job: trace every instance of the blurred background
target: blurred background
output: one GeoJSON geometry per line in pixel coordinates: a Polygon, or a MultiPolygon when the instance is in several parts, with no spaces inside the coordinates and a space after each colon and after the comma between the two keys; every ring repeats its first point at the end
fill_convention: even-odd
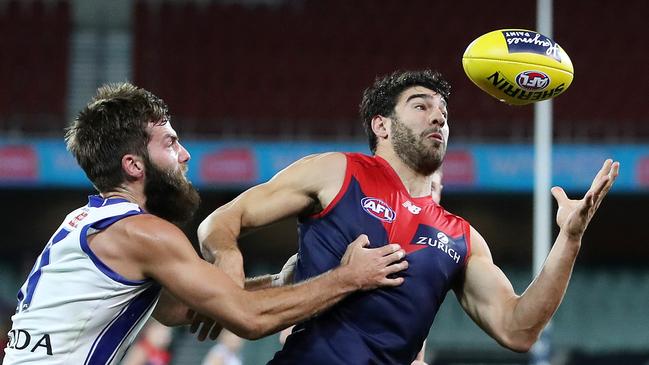
{"type": "MultiPolygon", "coordinates": [[[[276,172],[301,156],[322,151],[369,151],[357,111],[362,91],[377,77],[398,69],[432,68],[441,71],[454,87],[449,103],[451,138],[446,163],[442,206],[470,221],[489,242],[495,259],[521,293],[531,280],[532,260],[533,106],[508,107],[480,91],[465,77],[460,60],[467,45],[481,34],[500,28],[536,29],[535,1],[407,0],[197,0],[191,1],[147,0],[0,0],[0,199],[2,203],[0,259],[1,336],[7,334],[18,288],[63,215],[83,204],[93,189],[63,144],[63,129],[102,83],[128,80],[162,97],[170,105],[173,125],[192,154],[190,177],[202,194],[203,204],[195,221],[184,229],[196,244],[196,227],[202,218],[252,185],[268,180],[276,172]]],[[[552,364],[649,365],[649,234],[646,227],[649,198],[649,109],[646,104],[649,81],[647,44],[649,1],[572,0],[554,2],[554,39],[569,53],[576,71],[572,87],[554,102],[554,132],[553,183],[563,186],[574,196],[582,196],[605,157],[621,160],[621,176],[588,229],[565,300],[554,317],[550,339],[552,364]]],[[[504,351],[469,320],[450,293],[431,330],[426,355],[429,364],[527,364],[529,355],[504,351]]],[[[297,249],[295,221],[285,221],[242,239],[247,275],[276,272],[297,249]]],[[[214,343],[199,343],[184,329],[174,329],[168,348],[171,364],[200,364],[214,343]]],[[[280,346],[277,335],[257,341],[245,341],[240,353],[243,364],[264,364],[280,346]]]]}

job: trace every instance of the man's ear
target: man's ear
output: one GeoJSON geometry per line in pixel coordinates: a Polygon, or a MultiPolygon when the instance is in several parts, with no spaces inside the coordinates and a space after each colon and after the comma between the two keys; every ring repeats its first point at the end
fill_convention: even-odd
{"type": "Polygon", "coordinates": [[[389,133],[389,129],[391,125],[391,119],[380,115],[376,115],[378,116],[373,117],[371,122],[372,130],[379,139],[383,139],[387,138],[389,133]]]}
{"type": "Polygon", "coordinates": [[[127,154],[122,157],[121,165],[123,169],[127,176],[134,179],[138,179],[144,177],[145,171],[145,167],[144,162],[142,158],[136,155],[131,154],[127,154]]]}

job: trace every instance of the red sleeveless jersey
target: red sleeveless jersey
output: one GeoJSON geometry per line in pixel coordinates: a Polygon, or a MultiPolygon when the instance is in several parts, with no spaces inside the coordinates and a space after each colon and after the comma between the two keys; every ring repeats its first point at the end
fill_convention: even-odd
{"type": "Polygon", "coordinates": [[[447,293],[461,276],[470,251],[470,227],[467,221],[446,211],[429,197],[411,197],[393,168],[382,158],[353,153],[348,153],[344,184],[336,197],[322,213],[299,220],[299,253],[295,276],[297,281],[305,280],[337,267],[348,245],[361,234],[367,234],[372,248],[398,242],[407,253],[408,269],[398,274],[406,279],[401,286],[354,293],[326,312],[297,326],[287,340],[284,349],[277,353],[270,364],[409,364],[420,350],[435,316],[447,293]]]}

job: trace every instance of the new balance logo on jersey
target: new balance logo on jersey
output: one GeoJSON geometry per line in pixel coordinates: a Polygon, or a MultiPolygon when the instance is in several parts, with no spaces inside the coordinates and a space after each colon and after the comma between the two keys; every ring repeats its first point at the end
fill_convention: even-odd
{"type": "Polygon", "coordinates": [[[366,197],[361,200],[361,205],[366,212],[375,218],[385,222],[391,223],[396,219],[396,214],[386,203],[379,199],[370,197],[366,197]]]}
{"type": "Polygon", "coordinates": [[[52,348],[49,334],[45,334],[31,335],[28,331],[21,329],[12,329],[8,334],[8,341],[7,348],[19,350],[26,350],[31,352],[44,351],[48,355],[53,355],[52,348]]]}
{"type": "Polygon", "coordinates": [[[419,236],[413,243],[417,245],[427,245],[436,248],[445,253],[451,258],[454,262],[459,263],[461,258],[460,254],[452,248],[455,244],[446,234],[442,232],[438,232],[436,238],[425,236],[419,236]]]}
{"type": "Polygon", "coordinates": [[[419,214],[422,208],[415,205],[411,201],[407,200],[401,205],[406,208],[407,208],[409,212],[415,215],[419,214]]]}

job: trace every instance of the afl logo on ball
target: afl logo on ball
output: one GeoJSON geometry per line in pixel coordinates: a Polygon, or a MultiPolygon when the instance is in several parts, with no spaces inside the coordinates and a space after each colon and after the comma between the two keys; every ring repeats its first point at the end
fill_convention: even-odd
{"type": "Polygon", "coordinates": [[[370,197],[366,197],[361,200],[361,205],[366,212],[375,218],[385,222],[392,223],[396,217],[396,214],[386,203],[379,199],[370,197]]]}
{"type": "Polygon", "coordinates": [[[536,91],[545,89],[550,83],[550,77],[546,74],[542,72],[538,71],[523,71],[517,75],[516,80],[517,85],[525,90],[532,91],[536,91]]]}

